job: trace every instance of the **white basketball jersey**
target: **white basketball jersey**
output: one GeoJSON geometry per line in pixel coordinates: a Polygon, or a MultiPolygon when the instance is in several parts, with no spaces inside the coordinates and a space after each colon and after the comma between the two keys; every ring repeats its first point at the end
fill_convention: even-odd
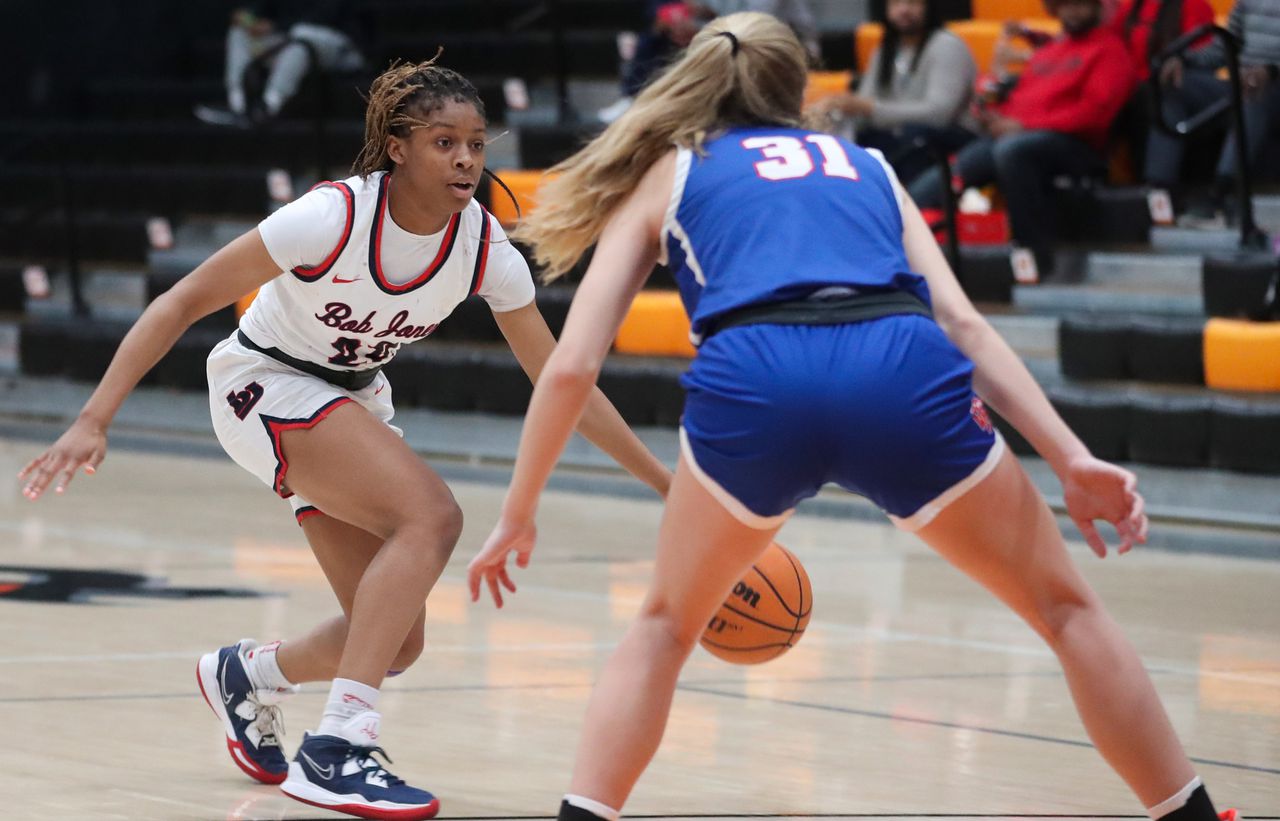
{"type": "MultiPolygon", "coordinates": [[[[386,276],[382,263],[382,234],[388,219],[388,174],[380,172],[363,179],[359,177],[319,185],[339,190],[346,202],[346,226],[338,242],[319,264],[297,266],[264,285],[240,321],[239,329],[257,346],[279,349],[290,356],[336,370],[364,370],[385,365],[401,346],[428,336],[465,298],[480,291],[495,241],[501,241],[502,230],[482,206],[472,200],[463,211],[451,217],[433,255],[422,256],[420,273],[397,285],[386,276]]],[[[502,240],[502,253],[518,253],[502,240]]],[[[532,283],[526,274],[528,293],[532,298],[532,283]]]]}

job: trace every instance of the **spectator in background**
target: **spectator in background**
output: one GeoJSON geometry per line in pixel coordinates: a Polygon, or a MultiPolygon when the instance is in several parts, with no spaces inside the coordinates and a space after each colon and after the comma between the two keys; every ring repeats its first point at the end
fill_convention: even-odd
{"type": "MultiPolygon", "coordinates": [[[[1280,0],[1237,0],[1229,17],[1228,28],[1243,41],[1240,58],[1244,111],[1245,148],[1252,168],[1257,166],[1272,127],[1280,121],[1280,83],[1276,82],[1280,63],[1280,0]]],[[[1216,77],[1215,72],[1227,63],[1225,48],[1218,39],[1203,48],[1187,53],[1185,61],[1176,58],[1166,63],[1160,77],[1166,86],[1163,115],[1167,123],[1183,120],[1231,93],[1229,83],[1216,77]]],[[[1190,205],[1180,222],[1195,226],[1224,226],[1234,218],[1231,198],[1239,173],[1235,141],[1240,137],[1232,127],[1220,153],[1209,201],[1190,205]]],[[[1153,127],[1148,145],[1146,177],[1150,184],[1179,192],[1184,141],[1153,127]]]]}
{"type": "Polygon", "coordinates": [[[900,153],[920,138],[937,150],[952,153],[975,138],[979,125],[968,111],[978,68],[965,42],[943,28],[935,0],[888,0],[885,12],[883,40],[870,59],[856,91],[831,97],[816,103],[813,109],[834,119],[853,117],[857,143],[865,147],[878,149],[886,155],[903,183],[907,185],[934,162],[927,152],[900,153]]]}
{"type": "Polygon", "coordinates": [[[310,69],[313,55],[319,68],[328,71],[353,71],[362,68],[364,60],[357,42],[361,28],[357,0],[262,0],[233,11],[226,41],[225,81],[227,94],[227,109],[197,105],[195,115],[203,121],[218,125],[250,125],[276,116],[296,92],[310,69]],[[246,86],[250,67],[258,62],[270,69],[259,95],[254,95],[246,86]]]}
{"type": "Polygon", "coordinates": [[[704,24],[715,17],[743,11],[755,11],[769,14],[791,26],[804,46],[811,60],[816,63],[821,57],[815,18],[806,0],[668,0],[648,0],[649,29],[638,36],[635,55],[623,66],[621,82],[622,98],[597,112],[597,117],[606,124],[613,122],[629,108],[635,96],[663,66],[688,45],[704,24]]]}
{"type": "Polygon", "coordinates": [[[621,81],[622,98],[597,113],[598,119],[607,124],[613,122],[629,108],[635,96],[672,57],[686,47],[704,23],[714,17],[714,13],[694,2],[663,0],[648,0],[646,17],[649,23],[648,29],[637,36],[635,53],[623,66],[621,81]]]}
{"type": "MultiPolygon", "coordinates": [[[[1109,129],[1135,84],[1130,58],[1120,37],[1103,25],[1101,0],[1052,0],[1047,10],[1062,23],[1063,33],[1033,53],[1005,99],[980,106],[978,116],[983,135],[958,152],[954,170],[965,186],[981,186],[995,181],[1006,202],[1015,243],[1033,253],[1041,276],[1053,277],[1056,222],[1051,192],[1053,179],[1062,175],[1085,176],[1103,173],[1109,129]]],[[[944,194],[942,174],[934,167],[919,177],[909,188],[911,195],[922,207],[941,207],[944,194]]]]}
{"type": "MultiPolygon", "coordinates": [[[[1215,12],[1206,0],[1122,0],[1107,23],[1125,42],[1130,54],[1135,75],[1141,83],[1120,116],[1118,132],[1127,138],[1134,169],[1146,178],[1146,158],[1154,113],[1153,84],[1157,82],[1168,84],[1169,78],[1151,77],[1151,62],[1166,46],[1185,33],[1215,20],[1215,12]]],[[[1208,43],[1207,38],[1196,47],[1208,43]]]]}
{"type": "Polygon", "coordinates": [[[791,27],[804,47],[811,62],[816,64],[821,59],[821,51],[814,14],[807,0],[698,0],[695,4],[713,12],[715,16],[724,16],[740,12],[762,12],[777,18],[791,27]]]}

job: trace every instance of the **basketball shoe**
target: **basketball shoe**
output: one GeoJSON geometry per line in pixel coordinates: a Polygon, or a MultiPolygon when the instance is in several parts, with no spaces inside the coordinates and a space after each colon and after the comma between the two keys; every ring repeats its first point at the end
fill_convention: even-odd
{"type": "Polygon", "coordinates": [[[258,645],[253,639],[243,639],[238,643],[201,656],[197,669],[197,680],[202,694],[212,710],[224,725],[228,752],[235,764],[249,776],[262,783],[279,784],[288,776],[288,764],[280,745],[283,728],[278,702],[288,691],[255,690],[245,669],[244,654],[258,645]]]}
{"type": "Polygon", "coordinates": [[[363,818],[387,821],[417,821],[434,817],[439,810],[439,801],[429,792],[409,786],[401,779],[388,772],[374,756],[379,755],[391,763],[382,747],[375,746],[380,715],[372,711],[364,711],[350,718],[343,726],[342,735],[305,735],[299,750],[288,768],[288,778],[280,787],[285,794],[304,803],[363,818]],[[353,743],[352,738],[364,743],[353,743]]]}

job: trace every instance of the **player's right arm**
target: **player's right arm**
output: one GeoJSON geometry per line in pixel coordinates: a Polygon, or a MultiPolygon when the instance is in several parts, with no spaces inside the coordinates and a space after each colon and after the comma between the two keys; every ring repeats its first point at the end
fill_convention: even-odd
{"type": "Polygon", "coordinates": [[[1052,467],[1063,485],[1068,512],[1098,556],[1106,555],[1106,546],[1093,524],[1094,519],[1110,520],[1121,537],[1120,552],[1146,540],[1147,522],[1142,498],[1136,491],[1136,477],[1129,471],[1096,458],[1061,418],[1023,362],[973,305],[960,286],[916,205],[905,195],[900,200],[904,226],[903,239],[909,266],[927,280],[936,320],[951,341],[974,363],[973,390],[1006,419],[1052,467]]]}
{"type": "Polygon", "coordinates": [[[198,319],[225,307],[279,275],[281,269],[269,254],[256,227],[225,246],[150,304],[124,338],[101,381],[70,428],[51,447],[30,462],[18,475],[25,482],[24,495],[34,501],[52,484],[61,493],[81,467],[91,475],[106,454],[106,432],[121,404],[145,374],[169,351],[183,333],[198,319]]]}

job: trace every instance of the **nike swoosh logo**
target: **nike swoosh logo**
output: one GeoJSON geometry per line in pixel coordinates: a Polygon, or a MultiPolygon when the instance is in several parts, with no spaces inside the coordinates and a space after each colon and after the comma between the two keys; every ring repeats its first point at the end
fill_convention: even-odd
{"type": "Polygon", "coordinates": [[[332,780],[334,775],[335,767],[332,763],[325,768],[321,768],[312,758],[300,749],[299,754],[320,777],[325,780],[332,780]]]}
{"type": "Polygon", "coordinates": [[[219,673],[220,686],[223,696],[224,705],[229,705],[233,699],[233,695],[229,694],[227,690],[227,686],[225,681],[227,665],[230,659],[230,655],[223,657],[222,667],[219,673]]]}
{"type": "Polygon", "coordinates": [[[363,278],[360,277],[352,278],[351,279],[341,278],[336,276],[331,280],[335,284],[344,284],[356,282],[363,278]]]}

